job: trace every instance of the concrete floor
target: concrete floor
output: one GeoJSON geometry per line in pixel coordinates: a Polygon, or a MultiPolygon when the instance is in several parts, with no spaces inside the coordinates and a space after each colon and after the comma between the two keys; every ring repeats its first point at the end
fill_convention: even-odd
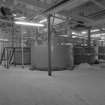
{"type": "Polygon", "coordinates": [[[84,70],[86,71],[77,71],[79,70],[72,71],[66,70],[68,71],[59,71],[53,72],[53,76],[52,77],[48,77],[46,71],[29,71],[26,67],[23,71],[22,69],[18,67],[19,68],[11,68],[8,70],[1,68],[0,69],[0,105],[105,105],[105,72],[104,70],[98,71],[84,70]]]}

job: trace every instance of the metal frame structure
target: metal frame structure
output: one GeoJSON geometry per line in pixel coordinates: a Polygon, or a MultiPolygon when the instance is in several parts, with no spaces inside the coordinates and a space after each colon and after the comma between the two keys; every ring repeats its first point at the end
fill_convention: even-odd
{"type": "MultiPolygon", "coordinates": [[[[10,23],[11,24],[11,34],[12,34],[12,38],[11,38],[11,46],[14,50],[15,46],[14,46],[14,22],[13,21],[7,21],[8,20],[0,19],[0,21],[5,23],[10,23]]],[[[22,68],[24,68],[24,46],[23,46],[23,34],[21,33],[21,48],[22,50],[21,51],[22,51],[22,68]]],[[[7,63],[6,63],[6,68],[9,68],[9,61],[8,61],[8,58],[9,56],[7,56],[8,54],[6,55],[7,56],[7,63]]],[[[4,42],[3,42],[3,49],[6,47],[4,46],[4,42]]],[[[4,57],[5,52],[3,51],[2,55],[3,54],[4,57]],[[4,53],[4,54],[3,53],[4,53]]],[[[2,59],[1,59],[1,63],[2,63],[2,59]]],[[[8,50],[7,50],[7,53],[8,53],[8,50]]],[[[10,59],[11,59],[11,56],[10,59]]],[[[14,55],[15,56],[15,54],[14,55]]],[[[14,52],[15,53],[15,52],[14,52]]]]}

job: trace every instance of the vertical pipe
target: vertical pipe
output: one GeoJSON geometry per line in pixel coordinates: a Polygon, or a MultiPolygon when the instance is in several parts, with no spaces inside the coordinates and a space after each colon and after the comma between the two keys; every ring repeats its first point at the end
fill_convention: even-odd
{"type": "Polygon", "coordinates": [[[51,61],[51,24],[50,17],[51,19],[51,14],[49,14],[48,17],[48,75],[51,76],[52,74],[51,61]]]}
{"type": "Polygon", "coordinates": [[[88,28],[88,47],[92,46],[91,45],[91,28],[88,28]]]}
{"type": "MultiPolygon", "coordinates": [[[[16,48],[14,48],[14,64],[16,67],[16,48]]],[[[16,47],[17,47],[17,46],[16,45],[16,47]]]]}
{"type": "Polygon", "coordinates": [[[73,51],[73,47],[72,34],[72,30],[69,24],[69,20],[68,19],[67,26],[67,35],[69,35],[69,39],[71,40],[67,41],[72,44],[69,46],[69,59],[70,63],[69,67],[72,68],[73,68],[74,64],[74,60],[73,51]]]}
{"type": "Polygon", "coordinates": [[[6,50],[7,51],[6,56],[7,60],[6,58],[7,61],[6,64],[7,62],[6,66],[7,70],[9,67],[9,53],[8,55],[9,51],[8,46],[6,50]]]}
{"type": "Polygon", "coordinates": [[[12,25],[11,29],[12,28],[11,32],[12,30],[12,49],[14,46],[14,23],[10,24],[12,25]]]}
{"type": "Polygon", "coordinates": [[[21,58],[22,62],[22,68],[24,68],[24,52],[23,39],[23,31],[22,33],[23,27],[21,25],[21,48],[22,54],[21,52],[22,56],[22,60],[21,58]]]}
{"type": "MultiPolygon", "coordinates": [[[[12,25],[12,31],[11,29],[12,33],[12,45],[10,44],[12,48],[11,50],[12,54],[15,46],[15,38],[14,37],[15,33],[13,32],[15,32],[14,23],[10,24],[12,25]]],[[[15,57],[14,58],[13,63],[15,63],[15,57]]],[[[14,51],[14,57],[15,55],[15,53],[14,51]]]]}

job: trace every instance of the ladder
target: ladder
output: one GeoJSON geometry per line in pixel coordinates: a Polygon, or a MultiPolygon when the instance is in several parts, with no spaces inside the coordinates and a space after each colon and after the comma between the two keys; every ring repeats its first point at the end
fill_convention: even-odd
{"type": "Polygon", "coordinates": [[[2,64],[2,62],[6,60],[5,57],[5,48],[3,48],[3,51],[1,55],[0,64],[2,64]]]}
{"type": "Polygon", "coordinates": [[[1,57],[0,64],[2,64],[4,60],[4,63],[5,61],[4,67],[9,68],[12,63],[14,62],[15,63],[14,59],[15,53],[15,48],[11,47],[5,47],[3,50],[1,57]]]}

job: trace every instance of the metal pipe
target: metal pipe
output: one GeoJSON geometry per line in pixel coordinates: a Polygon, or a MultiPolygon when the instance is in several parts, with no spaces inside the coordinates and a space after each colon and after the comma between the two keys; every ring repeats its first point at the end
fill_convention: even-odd
{"type": "Polygon", "coordinates": [[[52,74],[51,61],[51,24],[50,17],[51,19],[51,14],[49,14],[48,17],[48,75],[51,76],[52,74]]]}
{"type": "Polygon", "coordinates": [[[88,45],[90,48],[91,44],[91,31],[90,33],[91,29],[89,27],[88,29],[88,45]]]}
{"type": "Polygon", "coordinates": [[[11,29],[12,28],[11,32],[12,30],[12,47],[14,47],[14,23],[10,24],[12,25],[11,29]]]}
{"type": "MultiPolygon", "coordinates": [[[[23,39],[23,33],[22,32],[23,28],[21,28],[21,48],[22,54],[21,52],[22,56],[22,68],[24,68],[24,52],[23,39]]],[[[22,27],[22,26],[21,25],[21,27],[22,27]]]]}

